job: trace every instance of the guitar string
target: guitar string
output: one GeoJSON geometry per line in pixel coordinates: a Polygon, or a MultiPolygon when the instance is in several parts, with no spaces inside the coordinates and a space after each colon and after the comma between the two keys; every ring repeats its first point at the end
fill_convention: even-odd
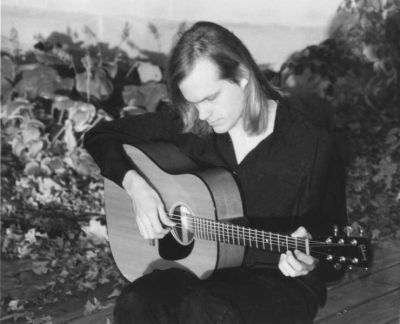
{"type": "MultiPolygon", "coordinates": [[[[185,215],[185,217],[189,217],[194,220],[198,219],[201,222],[208,222],[211,229],[214,224],[217,225],[213,227],[219,227],[224,225],[229,226],[233,226],[237,228],[239,235],[239,230],[243,230],[241,235],[249,235],[247,231],[260,231],[256,229],[247,228],[239,225],[222,223],[211,219],[194,216],[189,216],[185,215]]],[[[352,244],[346,243],[327,243],[323,241],[320,241],[309,239],[309,245],[316,246],[325,246],[329,244],[329,246],[353,246],[352,244]]],[[[271,233],[271,239],[273,235],[274,236],[279,238],[273,238],[277,242],[282,240],[286,240],[286,236],[290,240],[295,240],[297,238],[286,235],[280,234],[270,232],[266,232],[267,238],[269,235],[271,233]]],[[[179,221],[182,217],[182,215],[173,213],[168,215],[172,216],[171,218],[179,221]]],[[[246,239],[251,239],[253,236],[246,236],[246,239]]],[[[298,240],[302,239],[304,240],[306,239],[298,237],[298,240]]],[[[257,235],[263,235],[255,233],[257,235]]]]}
{"type": "MultiPolygon", "coordinates": [[[[247,229],[247,228],[232,224],[219,223],[213,220],[207,219],[191,216],[192,219],[197,219],[201,222],[207,222],[208,220],[210,226],[205,228],[203,226],[204,231],[210,230],[214,231],[212,232],[203,233],[206,235],[223,235],[227,234],[227,236],[233,234],[240,235],[240,239],[244,239],[254,241],[255,243],[268,244],[265,240],[265,236],[267,238],[271,237],[271,241],[276,244],[279,244],[280,247],[285,245],[286,238],[291,241],[296,241],[295,237],[273,233],[264,235],[255,232],[259,230],[253,229],[247,229]],[[226,226],[232,226],[237,230],[234,232],[230,232],[230,229],[226,226]],[[250,235],[253,230],[255,236],[250,235]],[[223,228],[221,233],[221,227],[223,228]]],[[[353,246],[352,244],[344,243],[329,243],[309,239],[309,246],[317,247],[318,246],[322,247],[329,246],[353,246]]],[[[304,248],[306,246],[304,238],[297,238],[297,245],[304,244],[304,248]]],[[[180,220],[182,216],[181,215],[173,214],[172,219],[180,220]]],[[[296,243],[287,242],[292,245],[296,247],[296,243]]],[[[193,227],[190,229],[195,230],[193,227]]],[[[204,226],[206,224],[200,224],[204,226]]]]}
{"type": "MultiPolygon", "coordinates": [[[[323,252],[311,249],[312,255],[318,255],[327,257],[328,256],[339,259],[343,255],[335,255],[337,254],[323,252]]],[[[297,245],[291,244],[287,244],[289,245],[283,244],[285,245],[279,245],[279,247],[274,247],[274,250],[279,250],[276,252],[281,252],[279,248],[284,248],[287,250],[291,250],[291,248],[295,249],[295,248],[299,249],[297,245]]],[[[249,246],[248,243],[247,245],[245,244],[245,240],[241,239],[236,240],[239,242],[244,242],[244,244],[237,244],[240,246],[249,246]]],[[[201,239],[215,241],[219,241],[208,238],[202,237],[198,237],[201,239]]],[[[213,234],[215,235],[210,235],[211,238],[216,238],[217,235],[213,234]]],[[[265,251],[269,250],[268,248],[264,247],[263,248],[265,251]]],[[[303,252],[305,252],[305,246],[303,246],[303,252]]],[[[251,246],[249,247],[255,247],[257,246],[251,246]]],[[[259,249],[261,247],[259,246],[258,246],[259,249]]],[[[341,247],[344,245],[340,245],[341,247]]],[[[331,244],[328,245],[331,246],[331,244]]],[[[226,242],[221,242],[224,243],[226,242]]],[[[350,258],[345,258],[348,259],[350,258]]]]}
{"type": "MultiPolygon", "coordinates": [[[[286,247],[306,249],[305,238],[298,238],[297,244],[293,242],[297,239],[292,237],[287,237],[291,242],[285,240],[286,236],[280,240],[278,239],[273,239],[266,241],[259,233],[254,236],[250,236],[247,232],[245,236],[238,232],[234,233],[230,232],[228,228],[227,231],[201,232],[197,232],[203,236],[199,238],[205,238],[223,242],[225,241],[216,239],[225,236],[229,238],[231,234],[238,234],[238,237],[232,237],[233,244],[236,241],[251,242],[247,245],[252,246],[250,243],[253,242],[255,246],[262,245],[262,246],[274,244],[280,248],[286,247]]],[[[333,247],[337,246],[341,247],[354,246],[350,244],[328,243],[323,243],[321,244],[309,244],[309,247],[313,248],[318,247],[333,247]]],[[[197,228],[190,227],[186,227],[189,231],[195,232],[197,228]]],[[[185,227],[179,225],[175,225],[176,228],[185,228],[185,227]]],[[[266,236],[269,237],[269,235],[266,236]]]]}

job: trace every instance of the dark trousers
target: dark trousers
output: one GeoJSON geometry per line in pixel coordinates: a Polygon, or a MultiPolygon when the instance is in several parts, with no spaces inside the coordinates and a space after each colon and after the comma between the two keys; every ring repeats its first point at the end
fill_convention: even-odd
{"type": "Polygon", "coordinates": [[[219,323],[223,324],[244,323],[283,323],[312,323],[318,309],[319,303],[318,297],[300,280],[286,277],[276,270],[251,270],[239,268],[219,270],[209,278],[202,281],[189,272],[177,269],[162,270],[156,270],[149,274],[142,277],[126,286],[117,301],[114,311],[114,318],[115,324],[140,323],[187,324],[219,323]]]}

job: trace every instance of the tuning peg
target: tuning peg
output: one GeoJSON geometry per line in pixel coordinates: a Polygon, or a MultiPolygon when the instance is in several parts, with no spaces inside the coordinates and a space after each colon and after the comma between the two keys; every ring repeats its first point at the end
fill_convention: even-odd
{"type": "Polygon", "coordinates": [[[361,226],[359,229],[359,236],[362,237],[364,236],[364,232],[365,233],[363,228],[361,226]]]}
{"type": "Polygon", "coordinates": [[[348,265],[347,268],[347,269],[351,271],[352,269],[353,271],[353,266],[352,265],[348,265]]]}
{"type": "Polygon", "coordinates": [[[350,237],[352,232],[353,232],[353,228],[350,226],[345,226],[343,229],[343,230],[346,234],[347,237],[350,237]]]}
{"type": "Polygon", "coordinates": [[[338,230],[339,230],[337,225],[334,225],[334,236],[338,236],[338,230]]]}
{"type": "Polygon", "coordinates": [[[335,263],[333,267],[337,270],[338,270],[338,271],[342,269],[342,265],[338,263],[335,263]]]}

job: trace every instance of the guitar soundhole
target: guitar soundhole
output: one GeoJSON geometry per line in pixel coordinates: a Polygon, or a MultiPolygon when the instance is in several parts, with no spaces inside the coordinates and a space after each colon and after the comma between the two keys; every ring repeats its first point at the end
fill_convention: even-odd
{"type": "Polygon", "coordinates": [[[194,239],[193,226],[193,214],[189,207],[182,203],[176,203],[171,209],[170,213],[170,217],[177,225],[173,228],[171,232],[174,237],[180,244],[184,245],[188,245],[192,243],[194,239]]]}

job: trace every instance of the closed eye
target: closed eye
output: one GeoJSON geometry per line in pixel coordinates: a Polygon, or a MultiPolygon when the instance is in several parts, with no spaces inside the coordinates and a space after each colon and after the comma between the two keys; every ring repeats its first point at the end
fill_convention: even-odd
{"type": "Polygon", "coordinates": [[[218,91],[217,93],[216,93],[213,95],[207,98],[208,101],[212,101],[216,99],[218,97],[219,93],[218,91]]]}

